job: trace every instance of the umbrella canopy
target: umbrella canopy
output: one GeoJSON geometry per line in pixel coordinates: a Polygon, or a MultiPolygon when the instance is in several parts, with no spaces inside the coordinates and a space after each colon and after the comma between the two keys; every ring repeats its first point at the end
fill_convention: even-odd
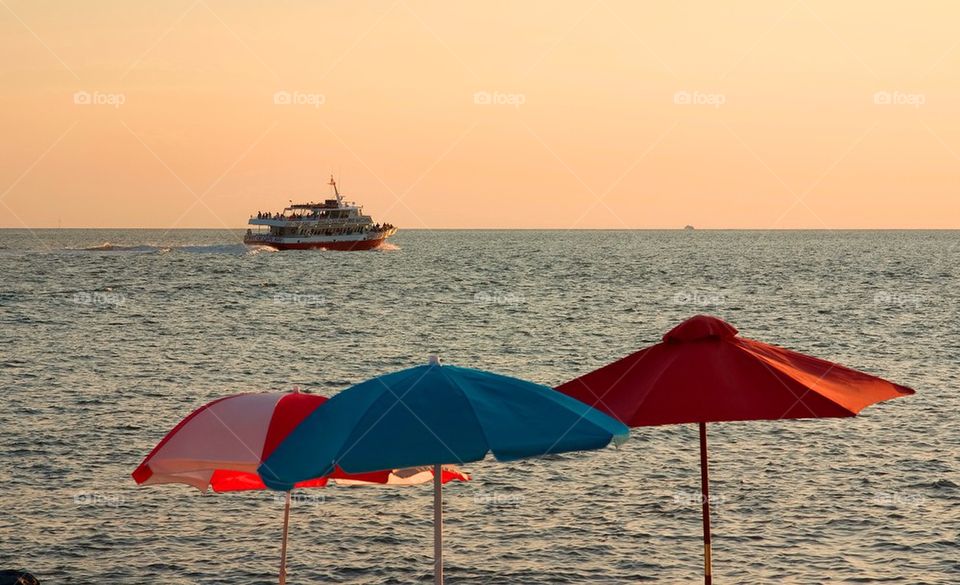
{"type": "MultiPolygon", "coordinates": [[[[177,424],[154,448],[132,474],[135,481],[142,485],[178,483],[190,485],[204,491],[210,488],[217,492],[266,489],[256,470],[293,428],[327,402],[327,397],[295,392],[289,393],[241,394],[224,397],[200,407],[177,424]]],[[[452,465],[439,470],[428,468],[376,470],[361,474],[348,474],[337,468],[327,475],[308,478],[294,483],[290,488],[321,487],[332,481],[345,485],[368,484],[412,485],[435,480],[446,482],[454,480],[465,481],[471,479],[452,465]]],[[[290,504],[290,496],[288,488],[285,506],[281,554],[280,583],[285,583],[286,546],[290,504]]]]}
{"type": "MultiPolygon", "coordinates": [[[[598,449],[628,436],[628,429],[618,421],[548,387],[505,376],[467,368],[442,365],[434,355],[429,364],[381,376],[344,390],[303,420],[266,459],[258,471],[269,488],[285,490],[297,482],[329,473],[337,467],[352,473],[388,468],[459,463],[482,460],[489,452],[502,461],[580,450],[598,449]]],[[[442,508],[440,482],[434,479],[434,523],[435,583],[443,583],[442,546],[442,508]]]]}
{"type": "Polygon", "coordinates": [[[771,345],[740,337],[735,327],[715,317],[698,315],[683,322],[664,335],[661,342],[559,386],[557,390],[611,415],[633,427],[682,423],[698,423],[700,436],[701,480],[704,545],[704,582],[712,583],[710,538],[706,423],[722,421],[771,420],[794,418],[853,417],[869,404],[915,393],[912,389],[830,362],[771,345]]]}
{"type": "Polygon", "coordinates": [[[268,487],[282,491],[310,478],[328,475],[338,467],[349,473],[447,463],[463,463],[482,460],[490,451],[500,462],[571,451],[597,449],[628,435],[628,429],[613,418],[540,384],[482,371],[449,365],[427,364],[378,377],[352,387],[334,396],[324,407],[307,416],[265,459],[259,471],[268,487]]]}
{"type": "Polygon", "coordinates": [[[869,404],[915,393],[912,389],[827,361],[761,342],[740,337],[735,327],[715,317],[698,315],[683,322],[664,335],[662,342],[639,351],[592,372],[558,386],[557,390],[612,415],[632,427],[680,423],[837,417],[853,417],[869,404]]]}
{"type": "MultiPolygon", "coordinates": [[[[322,396],[293,392],[283,393],[239,394],[218,399],[195,410],[172,429],[147,456],[131,475],[138,484],[146,485],[180,483],[193,486],[203,491],[210,488],[217,492],[265,489],[264,483],[256,471],[259,465],[298,424],[329,399],[322,396]]],[[[395,470],[391,468],[358,475],[348,474],[339,469],[297,482],[292,487],[322,487],[330,480],[345,484],[367,483],[409,485],[432,480],[431,469],[409,470],[395,470]]],[[[443,471],[445,481],[469,479],[455,468],[448,468],[443,471]]]]}
{"type": "MultiPolygon", "coordinates": [[[[132,474],[136,483],[148,485],[171,483],[183,483],[205,491],[209,487],[218,492],[257,489],[264,489],[264,484],[256,472],[264,457],[269,455],[283,437],[302,420],[326,401],[325,397],[295,392],[289,393],[240,394],[224,397],[200,407],[177,424],[154,448],[132,474]]],[[[294,487],[310,487],[326,485],[327,477],[308,478],[294,487]]]]}

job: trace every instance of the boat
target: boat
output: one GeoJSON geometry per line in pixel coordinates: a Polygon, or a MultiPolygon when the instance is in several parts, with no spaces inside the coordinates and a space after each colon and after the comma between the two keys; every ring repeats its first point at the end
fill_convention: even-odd
{"type": "Polygon", "coordinates": [[[368,250],[376,248],[397,232],[397,228],[389,223],[375,223],[371,217],[363,214],[362,206],[344,200],[332,175],[329,182],[334,197],[321,203],[292,203],[280,213],[260,212],[250,217],[248,224],[257,227],[248,229],[244,238],[244,244],[266,246],[281,250],[316,249],[348,251],[353,250],[368,250]]]}

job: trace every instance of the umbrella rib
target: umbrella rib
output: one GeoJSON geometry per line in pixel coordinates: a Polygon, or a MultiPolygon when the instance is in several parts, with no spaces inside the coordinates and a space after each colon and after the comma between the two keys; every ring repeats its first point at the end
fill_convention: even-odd
{"type": "Polygon", "coordinates": [[[401,401],[401,403],[421,425],[429,431],[445,449],[447,449],[460,465],[464,465],[464,461],[438,436],[432,428],[428,425],[407,405],[401,401]]]}
{"type": "MultiPolygon", "coordinates": [[[[262,453],[258,454],[238,435],[236,433],[225,421],[214,412],[210,410],[211,415],[238,440],[240,444],[250,452],[257,460],[259,464],[264,464],[267,470],[269,470],[269,468],[262,459],[262,453]]],[[[278,403],[283,396],[281,395],[280,399],[278,399],[278,403]]],[[[271,419],[272,421],[272,414],[271,419]]]]}
{"type": "Polygon", "coordinates": [[[342,459],[370,432],[395,408],[398,403],[403,405],[427,430],[431,432],[444,447],[453,454],[460,464],[464,464],[441,438],[424,422],[416,414],[403,400],[423,379],[430,372],[428,367],[419,378],[400,396],[388,385],[379,377],[374,378],[380,383],[397,399],[372,425],[367,428],[361,436],[357,438],[349,448],[338,456],[338,460],[342,459]]]}
{"type": "MultiPolygon", "coordinates": [[[[650,352],[646,351],[641,356],[628,366],[628,367],[613,383],[609,385],[601,396],[598,396],[591,386],[582,379],[587,375],[577,379],[596,399],[599,404],[603,405],[607,412],[613,413],[614,409],[610,408],[602,399],[627,376],[650,352]]],[[[648,398],[649,392],[640,400],[640,406],[648,398]]],[[[626,421],[620,421],[626,423],[626,421]]]]}
{"type": "MultiPolygon", "coordinates": [[[[825,379],[828,374],[835,368],[837,364],[833,362],[827,362],[831,365],[819,376],[814,384],[809,386],[798,396],[789,387],[778,375],[779,370],[772,367],[767,361],[765,357],[755,352],[748,348],[738,344],[738,348],[757,358],[761,365],[771,373],[777,381],[781,383],[796,400],[777,420],[781,420],[785,418],[788,413],[799,404],[802,404],[814,418],[820,418],[809,405],[802,400],[812,391],[815,391],[815,386],[825,379]]],[[[855,416],[856,414],[841,404],[818,393],[817,394],[855,416]]]]}
{"type": "MultiPolygon", "coordinates": [[[[802,402],[802,399],[810,392],[816,390],[812,386],[807,388],[797,400],[797,402],[788,409],[780,418],[784,418],[789,411],[793,409],[796,405],[798,403],[802,403],[813,415],[812,409],[807,404],[802,402]]],[[[852,416],[856,416],[857,413],[851,410],[845,406],[837,402],[822,395],[817,392],[818,396],[822,396],[845,411],[849,412],[852,416]]],[[[818,378],[817,383],[823,380],[832,368],[832,365],[822,376],[818,378]]],[[[814,414],[814,418],[822,418],[814,414]]]]}
{"type": "MultiPolygon", "coordinates": [[[[572,431],[585,417],[588,411],[584,410],[578,418],[545,452],[539,456],[550,454],[554,447],[562,441],[564,437],[572,431]]],[[[611,433],[611,441],[613,440],[613,436],[611,433]]],[[[591,408],[588,404],[588,408],[591,408]]]]}
{"type": "MultiPolygon", "coordinates": [[[[492,445],[473,407],[473,404],[468,395],[461,386],[458,380],[450,376],[445,372],[442,369],[441,372],[448,381],[459,391],[466,402],[471,405],[470,413],[475,421],[480,432],[484,439],[487,446],[487,451],[492,451],[492,445]]],[[[464,465],[463,460],[459,464],[464,465]]]]}
{"type": "MultiPolygon", "coordinates": [[[[334,463],[336,464],[353,450],[359,443],[368,434],[396,407],[396,402],[382,413],[382,415],[371,425],[352,443],[350,447],[345,450],[341,449],[341,452],[337,455],[337,459],[334,463]]],[[[403,395],[405,397],[422,379],[426,375],[426,371],[420,378],[411,385],[403,395]]],[[[379,377],[373,378],[388,390],[391,388],[379,377]]],[[[368,412],[372,405],[364,411],[364,415],[368,412]]],[[[402,397],[397,400],[402,400],[402,397]]]]}
{"type": "MultiPolygon", "coordinates": [[[[210,408],[205,410],[224,427],[232,435],[237,439],[237,441],[255,457],[259,464],[266,464],[262,460],[262,454],[257,454],[225,421],[210,408]]],[[[278,398],[274,406],[275,409],[277,404],[286,395],[281,393],[278,398]]],[[[265,469],[269,470],[268,465],[265,469]]]]}
{"type": "MultiPolygon", "coordinates": [[[[543,455],[549,454],[556,445],[560,443],[566,435],[570,433],[586,416],[589,410],[584,410],[579,416],[559,438],[549,447],[547,451],[542,454],[543,455]]],[[[608,388],[607,392],[623,378],[622,375],[617,381],[608,388]]],[[[590,392],[595,394],[593,391],[588,385],[584,384],[590,392]]],[[[615,435],[611,434],[611,442],[613,439],[615,435]]],[[[602,398],[598,398],[598,399],[602,405],[602,398]]],[[[594,407],[587,405],[588,409],[592,408],[594,407]]],[[[604,404],[605,408],[609,408],[604,404]]],[[[641,359],[646,356],[641,356],[641,359]]],[[[624,375],[629,372],[629,369],[624,375]]],[[[631,365],[632,370],[633,365],[631,365]]]]}
{"type": "MultiPolygon", "coordinates": [[[[401,397],[397,397],[399,403],[403,405],[417,421],[433,435],[442,446],[450,452],[460,465],[464,465],[464,462],[435,432],[432,428],[428,425],[403,401],[401,397]]],[[[414,386],[420,382],[429,372],[429,367],[420,378],[415,382],[414,386]]],[[[441,369],[441,374],[449,381],[454,381],[441,369]]],[[[404,393],[404,397],[412,390],[412,386],[404,393]]],[[[389,391],[396,396],[396,394],[392,389],[388,387],[389,391]]]]}
{"type": "Polygon", "coordinates": [[[738,343],[737,348],[757,358],[760,364],[789,392],[796,401],[776,420],[783,420],[790,411],[799,404],[803,405],[812,416],[814,418],[819,418],[810,406],[802,400],[811,390],[808,386],[799,396],[781,379],[780,375],[786,375],[773,368],[760,356],[739,344],[738,343]]]}
{"type": "MultiPolygon", "coordinates": [[[[643,406],[652,393],[653,392],[647,391],[641,398],[634,409],[632,414],[635,415],[643,406]]],[[[657,376],[654,380],[654,383],[666,374],[667,368],[664,368],[657,376]]],[[[669,365],[667,366],[672,366],[676,361],[676,357],[673,357],[669,365]]],[[[648,354],[645,353],[641,358],[637,360],[634,365],[635,365],[648,354]]],[[[625,378],[626,374],[625,372],[624,376],[625,378]]]]}
{"type": "Polygon", "coordinates": [[[236,395],[223,397],[203,405],[196,409],[185,418],[175,425],[148,454],[142,461],[138,467],[138,469],[146,464],[149,468],[148,462],[160,451],[160,449],[172,438],[193,419],[209,409],[214,405],[218,403],[232,398],[238,396],[244,396],[248,394],[238,394],[236,395]]]}

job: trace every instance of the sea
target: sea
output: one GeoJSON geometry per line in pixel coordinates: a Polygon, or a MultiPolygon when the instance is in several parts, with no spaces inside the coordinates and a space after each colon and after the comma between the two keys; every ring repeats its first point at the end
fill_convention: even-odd
{"type": "MultiPolygon", "coordinates": [[[[216,494],[178,485],[137,487],[129,473],[180,419],[208,401],[234,393],[292,390],[329,395],[374,376],[428,362],[428,356],[554,386],[656,342],[670,327],[695,314],[713,314],[734,324],[743,335],[849,365],[914,388],[917,394],[869,407],[857,418],[709,424],[714,583],[724,584],[861,583],[960,584],[960,231],[496,231],[402,230],[383,248],[367,252],[277,251],[243,246],[240,230],[7,230],[0,232],[0,569],[28,569],[45,584],[269,584],[277,581],[284,498],[268,491],[216,494]]],[[[617,448],[509,463],[489,459],[465,466],[473,481],[444,487],[445,572],[448,584],[602,584],[703,582],[697,429],[692,424],[633,429],[629,442],[617,448]]],[[[424,487],[333,487],[295,492],[291,509],[288,583],[411,584],[432,582],[432,492],[424,487]]]]}

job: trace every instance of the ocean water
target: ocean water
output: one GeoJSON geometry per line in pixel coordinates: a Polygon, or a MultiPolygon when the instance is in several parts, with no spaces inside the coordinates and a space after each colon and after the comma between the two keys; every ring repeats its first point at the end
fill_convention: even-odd
{"type": "MultiPolygon", "coordinates": [[[[194,408],[223,394],[292,388],[328,395],[374,375],[417,364],[438,352],[447,362],[499,371],[554,386],[658,340],[663,332],[690,315],[710,312],[731,322],[745,335],[844,363],[913,387],[917,395],[870,407],[855,419],[714,424],[709,427],[716,583],[960,583],[960,289],[960,232],[401,231],[388,249],[365,252],[274,252],[242,246],[239,231],[1,230],[0,238],[0,392],[0,568],[29,568],[45,583],[275,583],[282,523],[282,500],[269,493],[203,494],[185,486],[137,487],[128,474],[171,427],[194,408]]],[[[633,430],[630,442],[617,449],[504,464],[489,460],[467,466],[475,481],[445,487],[446,573],[449,584],[694,583],[700,581],[702,556],[696,428],[689,425],[633,430]]],[[[332,488],[299,492],[291,513],[289,583],[407,584],[431,582],[431,488],[332,488]]]]}

